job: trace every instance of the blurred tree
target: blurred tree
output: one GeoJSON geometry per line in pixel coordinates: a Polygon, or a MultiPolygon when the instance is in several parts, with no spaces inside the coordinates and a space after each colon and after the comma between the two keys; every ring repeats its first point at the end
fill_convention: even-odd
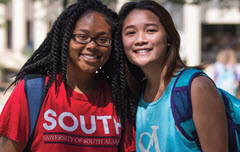
{"type": "Polygon", "coordinates": [[[62,0],[62,5],[64,9],[67,7],[68,1],[66,0],[62,0]]]}
{"type": "Polygon", "coordinates": [[[112,3],[117,2],[117,0],[101,0],[102,2],[103,3],[108,6],[112,3]]]}
{"type": "Polygon", "coordinates": [[[10,1],[11,0],[0,0],[0,3],[6,3],[10,1]]]}

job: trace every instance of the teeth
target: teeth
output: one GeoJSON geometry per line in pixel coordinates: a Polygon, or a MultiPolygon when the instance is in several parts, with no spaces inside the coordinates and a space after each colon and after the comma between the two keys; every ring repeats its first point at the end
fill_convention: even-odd
{"type": "Polygon", "coordinates": [[[142,53],[149,52],[149,50],[140,50],[136,51],[136,53],[142,53]]]}
{"type": "Polygon", "coordinates": [[[97,59],[98,57],[99,56],[86,55],[82,55],[85,57],[89,59],[97,59]]]}

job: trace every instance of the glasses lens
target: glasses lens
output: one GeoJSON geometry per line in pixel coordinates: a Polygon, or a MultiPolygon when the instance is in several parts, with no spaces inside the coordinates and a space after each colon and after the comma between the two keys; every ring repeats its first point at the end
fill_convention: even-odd
{"type": "Polygon", "coordinates": [[[91,41],[91,37],[87,35],[81,34],[77,34],[76,36],[75,34],[75,39],[77,42],[84,43],[89,43],[91,41]]]}
{"type": "Polygon", "coordinates": [[[96,44],[100,46],[107,46],[111,45],[111,41],[113,41],[109,38],[103,37],[96,38],[92,38],[91,36],[83,34],[73,34],[74,38],[75,41],[79,43],[86,44],[91,42],[92,40],[95,41],[96,44]]]}
{"type": "Polygon", "coordinates": [[[98,38],[96,39],[96,43],[101,46],[109,46],[111,43],[111,39],[103,37],[98,38]]]}

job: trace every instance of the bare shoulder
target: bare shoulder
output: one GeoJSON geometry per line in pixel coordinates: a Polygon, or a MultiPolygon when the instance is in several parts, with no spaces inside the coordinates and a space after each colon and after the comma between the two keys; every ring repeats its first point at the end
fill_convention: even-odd
{"type": "Polygon", "coordinates": [[[224,104],[220,95],[215,85],[214,84],[208,77],[204,76],[198,76],[193,79],[191,89],[192,108],[193,112],[193,120],[200,140],[201,146],[203,151],[209,151],[226,152],[228,148],[228,142],[227,123],[225,109],[224,104]]]}
{"type": "Polygon", "coordinates": [[[21,150],[20,146],[19,145],[16,141],[14,141],[9,138],[4,136],[0,136],[0,152],[20,152],[21,150]]]}
{"type": "Polygon", "coordinates": [[[204,76],[198,76],[193,79],[191,89],[191,95],[193,112],[207,113],[209,114],[216,113],[225,113],[225,109],[224,104],[220,95],[215,85],[208,77],[204,76]]]}
{"type": "Polygon", "coordinates": [[[219,94],[217,89],[215,85],[208,77],[204,76],[198,76],[193,79],[191,87],[191,96],[193,100],[194,101],[192,102],[197,101],[193,99],[207,99],[202,101],[202,102],[211,100],[212,99],[216,101],[217,100],[222,100],[220,94],[219,94]]]}
{"type": "Polygon", "coordinates": [[[208,77],[204,76],[198,76],[193,79],[191,87],[191,95],[193,112],[195,111],[207,112],[211,113],[216,112],[218,113],[219,111],[217,110],[224,111],[224,105],[221,97],[215,85],[208,77]]]}
{"type": "Polygon", "coordinates": [[[212,89],[216,88],[214,84],[208,77],[204,76],[198,76],[193,79],[191,88],[196,89],[203,89],[212,88],[212,89]]]}

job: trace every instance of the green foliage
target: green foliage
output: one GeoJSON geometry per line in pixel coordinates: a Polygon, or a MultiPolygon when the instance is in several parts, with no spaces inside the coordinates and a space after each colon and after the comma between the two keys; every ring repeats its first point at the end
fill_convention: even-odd
{"type": "Polygon", "coordinates": [[[10,0],[0,0],[0,3],[5,3],[10,2],[10,0]]]}
{"type": "Polygon", "coordinates": [[[174,3],[183,4],[185,3],[185,0],[167,0],[174,3]]]}
{"type": "Polygon", "coordinates": [[[0,28],[6,28],[7,26],[7,24],[6,23],[2,23],[1,25],[0,23],[0,28]]]}
{"type": "Polygon", "coordinates": [[[103,3],[108,6],[112,3],[115,2],[117,2],[117,0],[101,0],[102,2],[103,3]]]}
{"type": "Polygon", "coordinates": [[[34,52],[34,50],[24,50],[23,53],[24,56],[28,58],[30,58],[34,52]]]}

